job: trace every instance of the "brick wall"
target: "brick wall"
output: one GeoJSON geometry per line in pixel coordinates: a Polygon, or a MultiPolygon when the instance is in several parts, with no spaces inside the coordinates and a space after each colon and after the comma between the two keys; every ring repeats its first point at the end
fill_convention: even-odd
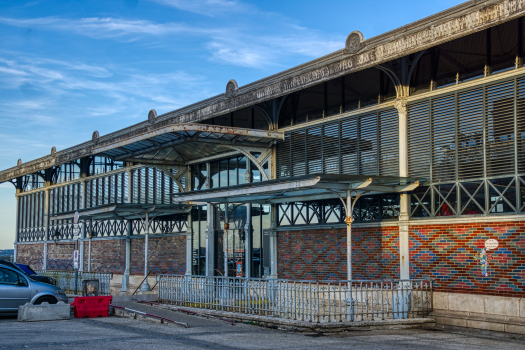
{"type": "Polygon", "coordinates": [[[43,242],[38,244],[25,244],[17,245],[17,263],[26,264],[30,266],[35,270],[43,268],[44,246],[43,242]]]}
{"type": "Polygon", "coordinates": [[[410,242],[411,278],[434,278],[437,291],[448,292],[523,297],[525,288],[525,221],[523,222],[477,223],[468,224],[416,225],[410,226],[410,242]],[[484,247],[484,241],[491,238],[498,240],[499,244],[498,248],[492,252],[492,256],[487,271],[489,276],[483,276],[479,264],[473,257],[484,247]]]}
{"type": "MultiPolygon", "coordinates": [[[[186,236],[169,237],[149,238],[149,267],[153,274],[162,273],[177,274],[181,275],[185,273],[186,247],[186,236]]],[[[126,242],[124,238],[115,240],[92,240],[91,256],[91,270],[98,272],[110,272],[123,275],[125,268],[125,262],[126,242]]],[[[48,243],[47,270],[73,270],[73,253],[75,245],[71,243],[48,243]]],[[[17,262],[29,265],[35,269],[41,269],[43,265],[43,259],[44,243],[38,244],[26,244],[17,246],[17,262]]],[[[144,274],[144,237],[136,239],[131,239],[131,274],[144,274]]],[[[89,244],[87,240],[84,244],[84,268],[87,272],[88,264],[88,252],[89,244]]]]}
{"type": "MultiPolygon", "coordinates": [[[[123,274],[125,270],[126,242],[123,238],[116,240],[92,240],[91,255],[91,271],[96,272],[109,272],[117,274],[123,274]]],[[[88,266],[88,255],[89,243],[87,240],[84,244],[84,269],[87,270],[88,266]]]]}
{"type": "MultiPolygon", "coordinates": [[[[346,279],[347,274],[346,253],[346,228],[342,229],[320,230],[288,231],[278,233],[278,278],[316,280],[331,280],[346,279]]],[[[352,229],[353,279],[399,278],[398,227],[379,227],[375,228],[356,228],[352,229]]]]}
{"type": "MultiPolygon", "coordinates": [[[[185,273],[186,249],[186,236],[177,236],[173,237],[149,238],[149,268],[153,274],[161,273],[176,274],[181,275],[185,273]]],[[[144,239],[131,239],[131,274],[144,274],[144,239]]]]}
{"type": "Polygon", "coordinates": [[[73,255],[75,248],[75,244],[71,242],[72,243],[48,243],[48,248],[47,269],[50,270],[70,270],[68,271],[74,270],[73,259],[73,255]]]}

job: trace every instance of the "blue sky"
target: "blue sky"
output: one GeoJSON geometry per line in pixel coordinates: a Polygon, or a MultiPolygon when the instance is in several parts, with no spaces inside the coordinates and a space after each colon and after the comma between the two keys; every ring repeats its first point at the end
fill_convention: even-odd
{"type": "MultiPolygon", "coordinates": [[[[394,1],[290,0],[283,1],[217,0],[31,1],[1,1],[0,5],[0,170],[15,166],[18,159],[27,161],[49,154],[52,146],[60,150],[90,139],[94,129],[103,135],[146,119],[151,107],[161,114],[224,92],[227,80],[236,79],[241,86],[343,48],[347,34],[359,29],[367,39],[464,2],[456,0],[425,1],[407,0],[394,1]]],[[[0,248],[11,248],[14,240],[14,187],[8,183],[0,184],[0,248]]]]}

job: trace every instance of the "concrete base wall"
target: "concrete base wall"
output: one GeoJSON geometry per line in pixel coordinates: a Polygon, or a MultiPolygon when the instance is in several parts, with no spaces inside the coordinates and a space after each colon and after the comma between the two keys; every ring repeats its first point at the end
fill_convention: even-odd
{"type": "Polygon", "coordinates": [[[466,294],[454,293],[434,292],[433,304],[434,308],[433,316],[437,324],[441,325],[471,328],[502,332],[521,334],[525,334],[525,298],[495,296],[487,295],[466,294]]]}

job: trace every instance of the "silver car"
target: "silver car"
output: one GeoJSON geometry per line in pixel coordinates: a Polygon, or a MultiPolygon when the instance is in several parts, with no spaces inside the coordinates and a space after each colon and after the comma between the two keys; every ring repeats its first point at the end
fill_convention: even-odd
{"type": "Polygon", "coordinates": [[[68,304],[68,299],[65,292],[60,288],[56,286],[33,280],[29,277],[24,275],[15,269],[4,265],[0,265],[0,314],[17,314],[19,306],[29,302],[33,304],[39,304],[46,302],[53,304],[62,301],[68,304]]]}

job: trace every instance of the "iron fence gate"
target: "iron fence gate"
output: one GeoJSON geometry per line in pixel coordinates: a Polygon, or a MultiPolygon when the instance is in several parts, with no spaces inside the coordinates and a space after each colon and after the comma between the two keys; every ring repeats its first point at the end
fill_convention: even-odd
{"type": "Polygon", "coordinates": [[[175,275],[157,275],[159,301],[163,303],[209,309],[276,317],[312,322],[372,321],[377,320],[427,317],[432,310],[432,280],[363,280],[341,281],[301,281],[270,279],[252,279],[227,277],[179,276],[175,275]]]}
{"type": "MultiPolygon", "coordinates": [[[[57,282],[57,286],[61,288],[68,293],[73,294],[75,289],[75,271],[64,271],[42,270],[36,270],[37,274],[46,276],[54,278],[57,282]]],[[[113,274],[111,273],[88,272],[78,271],[78,291],[81,291],[82,287],[82,280],[99,280],[99,295],[111,295],[110,288],[110,282],[113,278],[113,274]]]]}

